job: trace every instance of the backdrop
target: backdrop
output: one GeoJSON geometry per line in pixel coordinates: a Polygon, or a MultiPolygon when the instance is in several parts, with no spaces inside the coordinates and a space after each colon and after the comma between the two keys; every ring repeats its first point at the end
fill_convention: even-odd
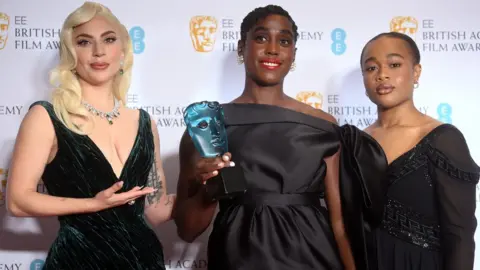
{"type": "MultiPolygon", "coordinates": [[[[392,30],[407,33],[415,39],[421,51],[423,70],[419,87],[415,93],[416,106],[424,113],[455,125],[464,133],[475,160],[480,161],[480,148],[479,129],[475,124],[480,114],[478,81],[480,57],[480,20],[477,0],[463,0],[443,2],[423,0],[419,1],[345,0],[339,2],[302,0],[298,1],[278,0],[274,4],[281,5],[290,12],[299,27],[300,39],[297,45],[296,70],[288,75],[285,85],[286,92],[293,97],[333,114],[341,124],[350,123],[363,129],[375,120],[377,112],[365,95],[359,67],[359,60],[362,47],[370,38],[379,33],[392,30]]],[[[156,119],[161,139],[161,150],[170,192],[175,192],[178,172],[178,144],[184,129],[182,110],[188,103],[206,99],[227,102],[241,93],[244,79],[243,67],[236,63],[236,46],[242,19],[254,8],[272,3],[261,0],[225,1],[204,0],[150,1],[128,1],[100,0],[112,10],[129,29],[135,50],[135,59],[132,85],[128,99],[128,106],[144,108],[156,119]]],[[[84,2],[80,0],[42,0],[0,0],[0,182],[0,269],[40,269],[49,247],[56,236],[58,226],[56,218],[15,218],[5,214],[4,197],[9,161],[19,125],[30,104],[36,100],[49,98],[50,88],[47,82],[48,72],[58,60],[58,42],[61,25],[68,14],[84,2]]],[[[167,269],[206,269],[205,251],[209,230],[194,243],[188,245],[177,238],[174,222],[168,222],[156,231],[164,245],[167,269]]],[[[39,190],[45,191],[40,183],[39,190]]],[[[479,261],[475,269],[480,269],[479,261]]]]}

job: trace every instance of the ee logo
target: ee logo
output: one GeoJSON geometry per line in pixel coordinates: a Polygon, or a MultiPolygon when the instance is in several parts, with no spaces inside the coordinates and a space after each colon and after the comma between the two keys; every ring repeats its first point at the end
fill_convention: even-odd
{"type": "Polygon", "coordinates": [[[437,106],[437,108],[438,120],[443,122],[451,124],[452,122],[451,113],[452,115],[452,108],[450,104],[446,103],[442,103],[437,106]]]}
{"type": "Polygon", "coordinates": [[[334,54],[337,55],[341,55],[345,53],[347,47],[345,42],[346,38],[346,31],[340,28],[337,28],[333,30],[331,34],[331,38],[333,42],[331,45],[331,49],[334,54]]]}
{"type": "Polygon", "coordinates": [[[35,259],[37,260],[32,261],[30,265],[30,270],[41,270],[44,264],[44,261],[39,259],[35,259]]]}
{"type": "Polygon", "coordinates": [[[144,52],[145,48],[145,42],[144,40],[145,36],[145,32],[141,27],[137,26],[130,28],[129,34],[132,41],[133,51],[136,54],[140,54],[144,52]]]}

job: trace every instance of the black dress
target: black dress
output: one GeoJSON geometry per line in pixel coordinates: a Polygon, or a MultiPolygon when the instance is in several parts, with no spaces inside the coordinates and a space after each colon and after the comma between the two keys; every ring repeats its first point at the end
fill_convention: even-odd
{"type": "Polygon", "coordinates": [[[339,127],[327,121],[305,114],[276,106],[253,104],[224,104],[229,146],[233,161],[244,170],[248,185],[247,195],[233,199],[219,202],[220,211],[215,219],[208,246],[208,262],[210,270],[323,270],[343,269],[329,219],[327,210],[321,204],[320,200],[324,192],[324,180],[327,169],[324,158],[334,155],[343,143],[341,155],[342,164],[341,175],[342,196],[345,215],[347,216],[347,233],[351,236],[358,265],[357,269],[366,269],[364,231],[361,223],[366,219],[363,215],[364,211],[380,220],[382,212],[381,190],[378,184],[387,166],[386,159],[378,144],[364,133],[352,126],[339,127]],[[372,208],[372,201],[380,208],[376,209],[372,208]],[[376,186],[369,189],[370,183],[376,182],[376,186]],[[356,151],[356,156],[347,155],[356,151]],[[369,169],[363,172],[360,167],[369,169]],[[362,167],[360,163],[368,164],[362,167]]]}
{"type": "Polygon", "coordinates": [[[475,245],[474,240],[474,233],[477,225],[475,216],[476,200],[475,196],[480,170],[471,157],[465,140],[461,132],[450,124],[443,124],[429,133],[412,149],[393,161],[389,167],[387,181],[389,185],[387,202],[381,227],[374,232],[377,247],[376,262],[379,270],[473,270],[475,245]]]}
{"type": "MultiPolygon", "coordinates": [[[[49,251],[43,269],[50,270],[71,270],[75,269],[90,270],[106,269],[111,270],[120,270],[129,269],[144,270],[165,269],[162,246],[153,230],[149,227],[144,218],[144,201],[140,198],[132,205],[123,205],[94,213],[66,215],[58,217],[60,224],[59,232],[49,251]]],[[[49,193],[54,196],[77,198],[92,198],[99,192],[113,185],[118,180],[113,170],[101,151],[89,137],[71,132],[59,120],[54,113],[53,106],[47,102],[36,102],[30,106],[40,104],[48,111],[54,127],[58,143],[58,151],[52,162],[47,165],[42,176],[43,181],[49,193]]],[[[149,171],[153,163],[154,157],[154,144],[150,118],[147,112],[140,110],[139,129],[132,149],[119,178],[125,182],[120,191],[126,191],[136,186],[141,186],[146,184],[149,171]]]]}

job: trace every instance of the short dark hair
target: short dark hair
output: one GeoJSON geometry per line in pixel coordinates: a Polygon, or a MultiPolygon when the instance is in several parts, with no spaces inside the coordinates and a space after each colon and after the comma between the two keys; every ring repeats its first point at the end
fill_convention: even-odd
{"type": "Polygon", "coordinates": [[[266,5],[268,6],[260,7],[256,8],[246,15],[241,24],[241,41],[245,41],[248,32],[256,25],[258,21],[262,20],[271,15],[280,15],[285,17],[291,22],[295,43],[298,38],[298,28],[294,21],[287,11],[281,7],[276,5],[266,5]]]}
{"type": "Polygon", "coordinates": [[[362,48],[360,63],[362,67],[363,65],[362,61],[364,53],[367,47],[371,42],[376,40],[382,37],[386,37],[395,38],[402,40],[407,43],[408,46],[411,51],[411,55],[413,60],[413,62],[415,65],[420,63],[421,58],[419,49],[414,40],[407,35],[402,33],[396,32],[386,32],[377,35],[367,42],[363,49],[362,48]]]}

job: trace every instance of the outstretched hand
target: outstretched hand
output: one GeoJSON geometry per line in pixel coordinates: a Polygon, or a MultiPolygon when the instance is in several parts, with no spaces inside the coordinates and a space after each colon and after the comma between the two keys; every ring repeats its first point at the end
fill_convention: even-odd
{"type": "Polygon", "coordinates": [[[115,193],[123,187],[123,181],[121,181],[116,183],[110,187],[100,192],[95,195],[94,200],[101,210],[121,205],[128,203],[133,204],[137,198],[144,196],[148,194],[156,191],[156,189],[149,187],[144,188],[140,187],[135,187],[128,191],[120,193],[115,193]]]}

